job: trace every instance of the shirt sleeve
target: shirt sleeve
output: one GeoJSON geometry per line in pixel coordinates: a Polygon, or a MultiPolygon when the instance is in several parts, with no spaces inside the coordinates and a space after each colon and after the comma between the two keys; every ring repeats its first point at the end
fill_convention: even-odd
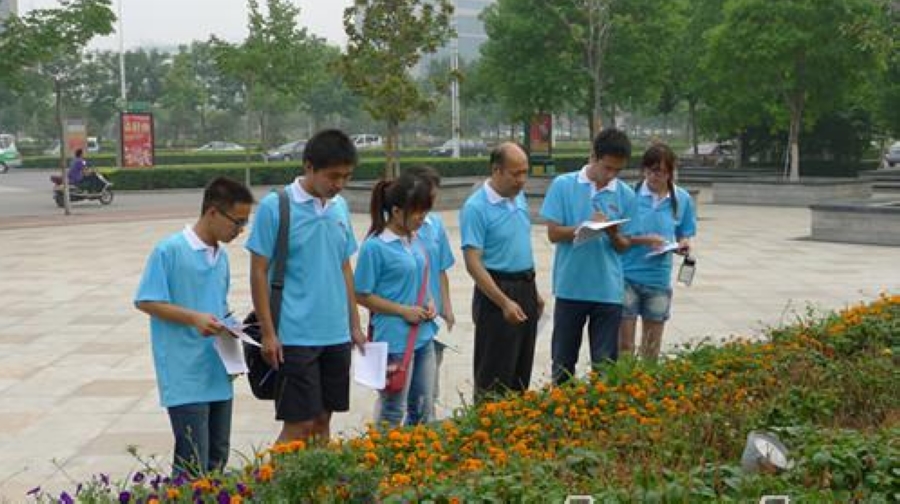
{"type": "Polygon", "coordinates": [[[134,299],[134,303],[145,302],[161,302],[172,303],[171,293],[168,282],[168,270],[167,266],[168,258],[165,250],[162,245],[158,245],[153,251],[148,259],[139,285],[134,299]]]}
{"type": "Polygon", "coordinates": [[[342,217],[345,225],[346,239],[346,246],[344,252],[344,257],[347,261],[351,256],[357,252],[358,248],[358,243],[356,240],[352,225],[352,221],[350,217],[350,213],[346,201],[343,201],[343,213],[342,217]]]}
{"type": "Polygon", "coordinates": [[[270,195],[263,199],[257,209],[252,227],[248,238],[244,247],[251,253],[271,259],[274,255],[274,248],[279,222],[279,217],[277,211],[278,196],[275,193],[274,198],[276,205],[272,205],[273,197],[270,195]]]}
{"type": "Polygon", "coordinates": [[[447,233],[442,221],[436,217],[435,218],[436,225],[435,228],[437,235],[438,243],[439,265],[439,271],[443,272],[451,268],[455,263],[455,258],[454,258],[447,233]]]}
{"type": "Polygon", "coordinates": [[[621,229],[623,235],[628,236],[633,236],[638,234],[640,229],[638,216],[638,199],[634,191],[626,186],[627,190],[623,192],[622,203],[624,210],[622,217],[624,219],[629,219],[628,222],[624,223],[621,229]]]}
{"type": "Polygon", "coordinates": [[[539,214],[545,219],[560,225],[564,224],[564,213],[562,201],[562,195],[563,189],[560,178],[556,178],[551,184],[546,194],[539,214]]]}
{"type": "Polygon", "coordinates": [[[380,262],[378,256],[377,246],[370,241],[381,238],[373,237],[364,241],[359,253],[357,260],[356,268],[354,272],[354,288],[357,293],[364,294],[370,294],[374,293],[377,286],[378,271],[380,262]]]}
{"type": "Polygon", "coordinates": [[[486,238],[486,223],[483,213],[473,204],[465,204],[461,210],[460,221],[462,243],[461,249],[472,248],[484,250],[486,238]]]}
{"type": "Polygon", "coordinates": [[[679,206],[683,205],[683,209],[678,209],[683,213],[676,229],[676,238],[692,237],[696,235],[696,213],[694,207],[694,203],[690,195],[684,192],[683,197],[678,200],[679,206]]]}

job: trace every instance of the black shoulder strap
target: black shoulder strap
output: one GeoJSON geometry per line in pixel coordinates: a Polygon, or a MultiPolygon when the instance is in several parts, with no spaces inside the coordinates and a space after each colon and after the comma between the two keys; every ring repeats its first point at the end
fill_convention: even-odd
{"type": "Polygon", "coordinates": [[[271,281],[270,300],[270,308],[273,324],[277,332],[280,319],[280,311],[281,307],[287,256],[288,254],[288,238],[290,226],[290,205],[287,193],[283,187],[277,190],[279,201],[279,223],[278,232],[273,260],[273,276],[271,281]]]}

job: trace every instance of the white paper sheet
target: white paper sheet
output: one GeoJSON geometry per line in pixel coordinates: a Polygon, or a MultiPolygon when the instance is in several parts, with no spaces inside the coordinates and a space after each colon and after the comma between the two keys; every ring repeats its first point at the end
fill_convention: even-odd
{"type": "Polygon", "coordinates": [[[661,255],[670,252],[678,250],[679,246],[678,242],[668,242],[661,247],[657,249],[652,250],[644,257],[651,257],[661,255]]]}
{"type": "Polygon", "coordinates": [[[591,221],[585,221],[576,228],[573,244],[577,246],[597,237],[602,233],[604,229],[624,223],[629,221],[631,219],[622,219],[618,220],[608,221],[603,222],[591,221]]]}
{"type": "Polygon", "coordinates": [[[387,365],[388,355],[388,342],[367,342],[365,345],[365,355],[361,354],[358,349],[354,349],[353,368],[354,366],[354,379],[357,383],[375,390],[380,390],[384,388],[386,384],[387,365]]]}
{"type": "Polygon", "coordinates": [[[243,331],[244,326],[226,326],[226,328],[232,337],[243,342],[257,347],[261,347],[261,344],[253,339],[243,331]]]}
{"type": "Polygon", "coordinates": [[[229,375],[246,374],[248,370],[244,357],[241,341],[229,334],[215,336],[214,346],[229,375]]]}

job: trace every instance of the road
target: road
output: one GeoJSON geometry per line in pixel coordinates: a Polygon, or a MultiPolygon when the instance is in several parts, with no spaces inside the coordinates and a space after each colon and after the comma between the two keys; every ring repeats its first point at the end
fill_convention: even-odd
{"type": "MultiPolygon", "coordinates": [[[[124,221],[182,217],[192,217],[198,213],[202,197],[202,189],[169,190],[165,191],[120,191],[115,193],[115,199],[111,205],[103,206],[94,200],[72,203],[72,215],[65,216],[62,209],[58,208],[52,198],[52,186],[49,175],[59,173],[55,170],[14,169],[0,176],[0,229],[66,225],[76,223],[120,222],[124,221]]],[[[253,188],[258,198],[269,188],[253,188]]]]}

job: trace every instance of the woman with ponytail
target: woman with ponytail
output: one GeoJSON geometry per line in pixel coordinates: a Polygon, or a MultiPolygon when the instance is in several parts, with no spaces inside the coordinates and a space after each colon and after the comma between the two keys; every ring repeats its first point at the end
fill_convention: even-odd
{"type": "Polygon", "coordinates": [[[429,278],[430,260],[426,246],[417,234],[433,204],[432,184],[424,178],[405,173],[393,181],[380,180],[373,189],[370,207],[371,225],[367,237],[361,246],[355,271],[355,289],[359,304],[369,309],[371,336],[373,341],[388,342],[389,368],[400,366],[411,334],[415,337],[411,358],[408,362],[405,385],[401,391],[393,393],[380,390],[376,408],[375,420],[397,426],[404,422],[408,425],[427,422],[432,419],[435,369],[434,337],[438,328],[434,320],[437,314],[429,278]],[[416,398],[414,402],[407,403],[410,397],[416,398]]]}
{"type": "Polygon", "coordinates": [[[696,220],[693,201],[687,191],[674,184],[676,158],[672,150],[666,145],[659,143],[650,147],[642,158],[643,179],[635,186],[638,202],[631,247],[622,258],[625,285],[625,294],[619,340],[619,355],[634,355],[636,325],[638,316],[642,321],[642,335],[639,352],[642,358],[653,360],[658,359],[665,323],[670,315],[672,295],[672,276],[673,254],[669,252],[659,253],[664,247],[676,245],[675,253],[688,254],[690,247],[690,240],[696,233],[696,220]]]}

